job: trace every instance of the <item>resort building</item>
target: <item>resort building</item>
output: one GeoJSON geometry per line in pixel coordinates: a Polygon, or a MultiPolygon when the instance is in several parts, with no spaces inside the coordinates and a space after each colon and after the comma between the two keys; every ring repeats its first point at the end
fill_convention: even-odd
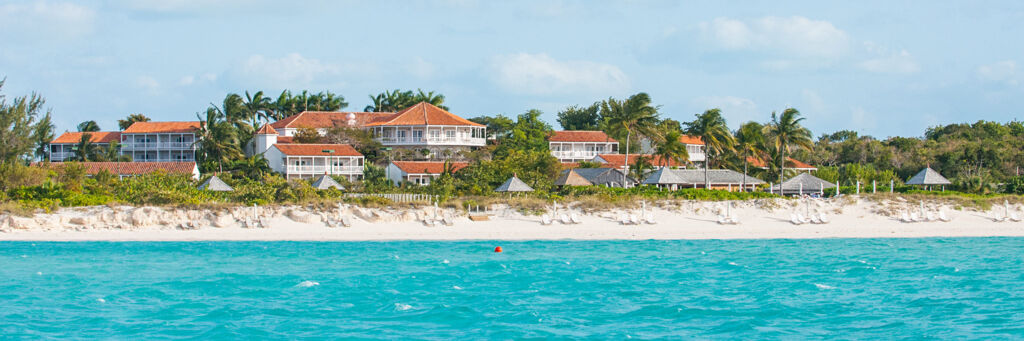
{"type": "MultiPolygon", "coordinates": [[[[643,184],[656,186],[673,190],[685,188],[705,188],[705,170],[701,169],[679,169],[661,168],[649,174],[643,182],[643,184]]],[[[757,186],[766,183],[757,178],[727,169],[709,169],[707,172],[707,182],[710,183],[709,189],[718,190],[738,191],[742,190],[749,191],[753,191],[757,186]]]]}
{"type": "Polygon", "coordinates": [[[99,149],[104,149],[108,148],[111,142],[116,142],[120,141],[121,132],[65,132],[49,143],[47,150],[50,162],[61,162],[72,158],[76,156],[78,144],[81,142],[83,136],[89,135],[89,141],[99,149]]]}
{"type": "MultiPolygon", "coordinates": [[[[806,163],[787,157],[786,160],[786,170],[794,170],[798,172],[813,172],[817,170],[817,168],[806,163]]],[[[747,157],[747,161],[750,166],[762,169],[768,169],[769,165],[763,160],[757,159],[753,157],[747,157]]]]}
{"type": "Polygon", "coordinates": [[[627,176],[624,177],[622,171],[618,169],[608,168],[576,168],[572,169],[563,170],[554,183],[557,186],[588,186],[592,185],[610,187],[623,187],[624,178],[628,187],[632,187],[638,183],[634,178],[627,176]]]}
{"type": "Polygon", "coordinates": [[[769,189],[770,192],[783,195],[824,195],[825,191],[836,187],[836,184],[831,183],[807,173],[803,173],[788,179],[781,183],[773,186],[769,189]]]}
{"type": "MultiPolygon", "coordinates": [[[[649,164],[655,168],[667,167],[682,167],[686,165],[670,158],[667,163],[663,161],[662,157],[658,155],[642,154],[630,154],[628,162],[631,168],[640,158],[644,158],[649,164]]],[[[602,154],[594,157],[591,161],[593,162],[600,163],[609,168],[624,169],[626,162],[626,154],[602,154]]]]}
{"type": "MultiPolygon", "coordinates": [[[[486,126],[462,118],[429,103],[422,102],[396,113],[348,112],[303,112],[269,124],[271,128],[279,134],[278,143],[282,143],[281,138],[294,136],[300,129],[307,128],[315,129],[321,134],[326,134],[331,128],[342,127],[361,129],[371,131],[376,139],[386,147],[428,150],[430,155],[436,155],[445,150],[467,150],[474,147],[486,146],[486,126]]],[[[253,151],[258,154],[261,150],[257,145],[253,151]]]]}
{"type": "MultiPolygon", "coordinates": [[[[387,177],[396,185],[406,182],[422,185],[427,185],[434,179],[440,176],[445,170],[446,162],[432,161],[392,161],[386,168],[387,177]]],[[[454,173],[469,165],[465,162],[448,162],[454,173]]]]}
{"type": "Polygon", "coordinates": [[[286,179],[312,178],[321,175],[343,176],[350,180],[361,179],[363,175],[364,159],[363,155],[347,144],[275,144],[270,146],[263,155],[271,169],[279,173],[284,174],[286,179]]]}
{"type": "MultiPolygon", "coordinates": [[[[121,179],[128,177],[133,177],[156,172],[163,172],[169,174],[175,174],[186,175],[195,180],[200,179],[200,172],[195,162],[78,162],[77,164],[84,167],[86,174],[92,176],[104,171],[117,176],[121,179]]],[[[51,162],[51,163],[41,162],[34,165],[59,169],[72,163],[51,162]]]]}
{"type": "Polygon", "coordinates": [[[121,154],[130,156],[134,162],[182,162],[195,161],[195,152],[197,148],[196,132],[200,127],[200,122],[195,121],[187,122],[136,122],[120,133],[121,154]]]}
{"type": "Polygon", "coordinates": [[[609,137],[607,134],[601,131],[555,131],[549,138],[549,148],[551,155],[557,158],[562,162],[588,161],[594,159],[595,156],[603,154],[613,154],[618,152],[618,141],[609,137]]]}
{"type": "MultiPolygon", "coordinates": [[[[703,168],[706,161],[706,157],[705,144],[700,136],[682,135],[678,140],[686,146],[686,147],[690,162],[688,166],[692,168],[703,168]]],[[[651,140],[644,137],[641,141],[641,152],[644,154],[654,154],[654,146],[651,140]]]]}

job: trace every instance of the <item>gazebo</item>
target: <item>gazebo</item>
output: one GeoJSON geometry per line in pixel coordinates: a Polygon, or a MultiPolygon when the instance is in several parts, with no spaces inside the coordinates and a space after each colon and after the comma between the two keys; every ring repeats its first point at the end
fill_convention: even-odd
{"type": "Polygon", "coordinates": [[[218,191],[222,191],[226,192],[229,191],[233,191],[233,188],[220,179],[214,175],[209,178],[197,187],[201,190],[218,191]]]}
{"type": "Polygon", "coordinates": [[[559,186],[589,186],[594,184],[575,171],[575,169],[570,169],[562,172],[562,174],[555,180],[554,185],[559,186]]]}
{"type": "Polygon", "coordinates": [[[331,177],[325,174],[319,177],[312,183],[312,187],[318,190],[326,190],[332,188],[339,190],[344,190],[344,187],[341,185],[331,177]]]}
{"type": "Polygon", "coordinates": [[[808,173],[802,173],[783,182],[782,184],[776,185],[771,188],[771,192],[781,194],[779,195],[794,194],[800,195],[813,193],[824,194],[825,189],[831,189],[836,187],[835,184],[828,182],[808,173]]]}
{"type": "Polygon", "coordinates": [[[516,176],[513,176],[513,177],[509,179],[500,186],[494,190],[497,192],[531,192],[535,190],[521,180],[516,176]]]}
{"type": "Polygon", "coordinates": [[[905,183],[908,185],[919,185],[928,189],[932,186],[938,185],[941,186],[943,191],[945,185],[951,184],[951,182],[929,166],[922,170],[912,177],[905,183]]]}
{"type": "Polygon", "coordinates": [[[678,186],[679,186],[687,182],[679,176],[668,167],[663,167],[651,173],[642,183],[646,185],[654,185],[660,188],[668,188],[671,190],[676,190],[678,186]]]}

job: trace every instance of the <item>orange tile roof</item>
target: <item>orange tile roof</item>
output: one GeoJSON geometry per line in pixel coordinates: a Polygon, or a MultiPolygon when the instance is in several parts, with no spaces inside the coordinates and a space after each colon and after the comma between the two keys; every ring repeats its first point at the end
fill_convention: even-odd
{"type": "Polygon", "coordinates": [[[610,137],[602,131],[556,131],[550,136],[549,141],[554,142],[619,142],[610,137]]]}
{"type": "Polygon", "coordinates": [[[570,169],[577,168],[579,167],[579,163],[577,162],[561,162],[562,169],[570,169]]]}
{"type": "Polygon", "coordinates": [[[90,141],[94,143],[109,143],[112,141],[120,141],[121,132],[66,132],[50,142],[54,144],[58,144],[79,143],[83,134],[91,134],[90,141]]]}
{"type": "Polygon", "coordinates": [[[191,133],[200,128],[200,121],[174,122],[150,122],[135,122],[121,133],[124,134],[149,133],[191,133]]]}
{"type": "Polygon", "coordinates": [[[93,175],[98,173],[102,170],[106,170],[112,174],[123,175],[141,175],[156,172],[161,170],[169,174],[192,174],[196,169],[196,162],[40,162],[33,165],[48,167],[52,169],[59,169],[69,164],[76,163],[85,167],[87,174],[93,175]]]}
{"type": "MultiPolygon", "coordinates": [[[[394,165],[403,171],[409,174],[441,174],[444,170],[444,162],[430,161],[391,161],[394,165]]],[[[468,162],[451,162],[454,171],[458,171],[468,166],[468,162]]]]}
{"type": "Polygon", "coordinates": [[[277,144],[289,144],[294,143],[294,137],[292,136],[279,136],[277,139],[277,144]]]}
{"type": "Polygon", "coordinates": [[[272,127],[268,124],[264,124],[256,133],[258,135],[278,135],[278,132],[272,127]]]}
{"type": "MultiPolygon", "coordinates": [[[[601,154],[597,156],[606,161],[604,164],[605,167],[620,168],[625,164],[625,154],[601,154]]],[[[629,162],[631,166],[634,164],[639,157],[646,157],[652,166],[662,166],[661,157],[657,155],[645,154],[629,154],[629,162]]],[[[685,165],[674,160],[669,160],[669,166],[672,167],[684,166],[685,165]]]]}
{"type": "Polygon", "coordinates": [[[363,156],[351,146],[347,144],[275,144],[274,146],[284,154],[291,156],[363,156]]]}
{"type": "Polygon", "coordinates": [[[705,144],[700,136],[699,136],[682,135],[679,140],[683,143],[685,144],[698,145],[703,145],[705,144]]]}
{"type": "Polygon", "coordinates": [[[386,119],[369,123],[365,126],[405,126],[428,125],[472,126],[484,127],[484,125],[473,122],[455,115],[438,107],[425,102],[421,102],[417,104],[398,112],[386,119]]]}
{"type": "Polygon", "coordinates": [[[275,129],[298,128],[306,127],[309,128],[329,128],[339,126],[348,126],[349,114],[353,114],[356,127],[361,127],[371,122],[383,120],[394,115],[394,113],[388,112],[335,112],[313,111],[304,111],[275,122],[271,123],[270,126],[275,129]]]}
{"type": "MultiPolygon", "coordinates": [[[[817,170],[817,168],[813,166],[803,162],[787,157],[787,161],[786,166],[788,168],[802,170],[817,170]]],[[[751,166],[759,168],[767,168],[767,164],[763,160],[759,160],[753,157],[747,157],[747,161],[751,166]]]]}

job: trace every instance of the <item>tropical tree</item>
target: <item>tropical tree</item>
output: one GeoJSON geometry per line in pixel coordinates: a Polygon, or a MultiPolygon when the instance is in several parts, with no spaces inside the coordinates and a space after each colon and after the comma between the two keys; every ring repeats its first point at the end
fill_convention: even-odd
{"type": "Polygon", "coordinates": [[[501,114],[494,116],[482,116],[471,118],[469,120],[476,123],[482,124],[487,126],[486,130],[488,135],[495,140],[499,141],[509,137],[516,122],[510,118],[501,114]]]}
{"type": "Polygon", "coordinates": [[[512,127],[509,136],[500,143],[495,151],[495,155],[503,157],[509,154],[511,150],[526,151],[539,151],[548,152],[548,145],[547,138],[550,134],[552,130],[549,124],[540,119],[542,112],[536,109],[532,109],[518,116],[516,122],[512,127]]]}
{"type": "Polygon", "coordinates": [[[743,172],[744,176],[741,188],[742,192],[746,190],[746,179],[748,172],[748,160],[751,159],[764,162],[764,147],[765,139],[762,132],[763,126],[759,123],[751,121],[741,125],[735,134],[735,152],[737,157],[743,161],[743,172]]]}
{"type": "Polygon", "coordinates": [[[243,158],[232,162],[231,169],[232,171],[250,179],[262,179],[264,175],[269,173],[272,171],[263,155],[264,154],[257,154],[252,156],[243,158]]]}
{"type": "Polygon", "coordinates": [[[35,143],[36,147],[34,153],[39,160],[48,161],[49,154],[47,151],[49,144],[55,137],[55,127],[52,122],[52,117],[50,112],[47,112],[37,123],[33,131],[32,139],[35,143]]]}
{"type": "Polygon", "coordinates": [[[120,153],[119,142],[115,141],[110,141],[106,148],[97,148],[96,157],[96,161],[121,162],[130,162],[132,158],[128,155],[124,155],[120,153]]]}
{"type": "Polygon", "coordinates": [[[623,184],[626,185],[626,176],[630,164],[629,160],[630,144],[634,134],[638,136],[652,136],[658,121],[658,108],[652,105],[650,96],[645,93],[638,93],[622,101],[611,98],[601,103],[601,114],[607,129],[615,136],[620,136],[625,132],[625,159],[624,166],[628,168],[623,172],[623,184]]]}
{"type": "Polygon", "coordinates": [[[389,91],[385,91],[376,95],[370,95],[369,97],[372,103],[364,108],[364,111],[371,112],[396,112],[404,109],[421,102],[425,102],[433,105],[448,111],[448,107],[444,105],[445,96],[439,93],[432,91],[425,92],[418,88],[416,92],[410,90],[404,91],[397,89],[389,91]]]}
{"type": "MultiPolygon", "coordinates": [[[[45,100],[43,97],[34,93],[28,96],[17,97],[12,101],[8,103],[5,96],[0,92],[0,145],[4,146],[0,150],[0,164],[30,157],[33,152],[39,153],[42,145],[52,140],[52,124],[50,119],[51,113],[48,109],[40,119],[45,100]]],[[[0,78],[0,90],[2,90],[5,81],[0,78]]]]}
{"type": "Polygon", "coordinates": [[[660,159],[661,166],[668,167],[671,163],[671,161],[676,161],[677,163],[684,164],[689,162],[689,156],[686,144],[682,143],[681,139],[682,135],[679,131],[668,131],[659,138],[655,140],[654,152],[660,159]]]}
{"type": "Polygon", "coordinates": [[[779,151],[778,165],[780,170],[779,175],[779,183],[784,182],[785,164],[787,159],[787,155],[797,148],[812,149],[812,136],[810,130],[802,126],[801,123],[805,118],[802,117],[799,111],[793,108],[786,108],[780,116],[773,112],[771,118],[771,122],[763,128],[769,144],[779,151]]]}
{"type": "Polygon", "coordinates": [[[224,114],[219,108],[212,106],[206,110],[205,117],[197,114],[197,117],[200,121],[200,128],[196,131],[199,155],[202,160],[201,164],[205,171],[210,171],[214,164],[220,172],[223,172],[223,165],[241,157],[242,153],[239,147],[237,132],[230,123],[225,121],[224,114]]]}
{"type": "Polygon", "coordinates": [[[343,96],[329,92],[309,93],[306,89],[294,96],[290,90],[284,90],[272,105],[274,120],[279,120],[299,113],[303,111],[337,111],[349,106],[343,96]]]}
{"type": "Polygon", "coordinates": [[[70,159],[74,161],[86,162],[97,159],[97,151],[98,147],[92,142],[92,134],[86,133],[81,135],[79,142],[74,147],[74,156],[70,159]]]}
{"type": "Polygon", "coordinates": [[[557,122],[566,130],[598,130],[600,123],[600,115],[601,103],[597,102],[587,107],[571,106],[565,109],[557,114],[557,122]]]}
{"type": "Polygon", "coordinates": [[[264,96],[263,91],[258,91],[254,94],[250,95],[249,91],[246,91],[243,106],[248,116],[252,118],[252,125],[254,129],[258,129],[260,125],[260,122],[269,122],[274,116],[273,109],[273,105],[269,97],[264,96]]]}
{"type": "Polygon", "coordinates": [[[118,125],[120,130],[124,130],[131,126],[134,122],[149,122],[151,119],[144,115],[140,113],[131,114],[124,119],[118,120],[118,125]]]}
{"type": "Polygon", "coordinates": [[[707,110],[701,114],[697,114],[695,120],[687,123],[686,133],[690,135],[700,137],[705,145],[705,163],[704,167],[705,181],[705,189],[710,189],[710,181],[708,173],[715,156],[721,155],[723,152],[733,150],[733,138],[732,134],[728,128],[725,120],[721,115],[720,109],[716,108],[707,110]]]}
{"type": "Polygon", "coordinates": [[[77,126],[78,131],[81,132],[97,132],[101,130],[101,129],[95,120],[89,120],[81,123],[77,126]]]}

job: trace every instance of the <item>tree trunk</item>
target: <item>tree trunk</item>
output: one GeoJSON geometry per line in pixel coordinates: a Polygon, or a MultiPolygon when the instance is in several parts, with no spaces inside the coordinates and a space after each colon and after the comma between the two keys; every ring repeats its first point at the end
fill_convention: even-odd
{"type": "Polygon", "coordinates": [[[746,183],[747,171],[747,166],[748,162],[747,162],[746,158],[744,158],[744,162],[743,175],[742,183],[741,192],[746,192],[746,183]]]}
{"type": "Polygon", "coordinates": [[[627,180],[627,174],[629,170],[629,152],[631,132],[628,128],[627,130],[626,148],[625,153],[625,159],[623,171],[623,176],[622,187],[625,188],[628,186],[626,184],[627,180]]]}
{"type": "Polygon", "coordinates": [[[705,153],[705,160],[704,175],[705,185],[704,189],[706,190],[710,189],[709,182],[710,184],[709,177],[709,171],[708,171],[710,164],[711,158],[710,154],[711,155],[710,151],[706,148],[705,153]]]}
{"type": "Polygon", "coordinates": [[[781,185],[784,180],[784,175],[786,156],[786,151],[784,145],[780,150],[781,154],[780,171],[779,179],[780,189],[782,188],[781,185]]]}

